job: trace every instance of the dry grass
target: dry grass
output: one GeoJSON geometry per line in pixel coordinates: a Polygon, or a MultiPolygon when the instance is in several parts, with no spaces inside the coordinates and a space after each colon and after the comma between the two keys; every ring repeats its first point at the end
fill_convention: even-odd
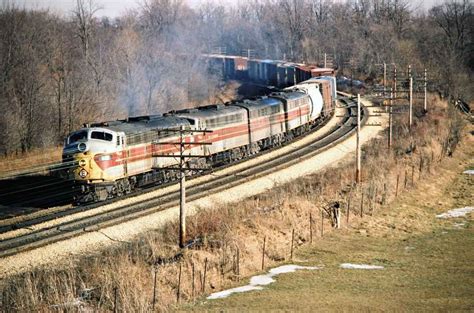
{"type": "MultiPolygon", "coordinates": [[[[355,226],[367,223],[360,215],[361,201],[363,197],[363,215],[377,215],[383,206],[395,199],[397,176],[399,181],[399,195],[415,186],[421,178],[437,173],[436,166],[454,149],[456,141],[451,140],[461,131],[445,128],[446,121],[450,121],[457,127],[461,127],[462,123],[454,123],[458,118],[443,105],[437,105],[428,115],[421,117],[409,133],[401,120],[397,121],[398,126],[395,130],[395,146],[392,152],[387,151],[385,138],[376,139],[364,149],[364,181],[361,187],[353,186],[353,162],[275,188],[269,192],[227,207],[218,207],[209,211],[203,211],[188,219],[188,235],[197,243],[182,254],[176,247],[177,239],[177,223],[171,223],[162,229],[146,234],[141,238],[95,255],[77,259],[75,263],[61,269],[40,269],[3,281],[2,306],[8,310],[28,311],[33,309],[43,311],[56,310],[51,306],[76,300],[84,288],[94,288],[90,295],[84,298],[81,305],[99,311],[107,311],[113,308],[116,293],[119,309],[126,311],[150,311],[152,307],[154,268],[158,271],[158,284],[157,309],[168,310],[176,308],[179,266],[182,270],[181,301],[190,301],[198,296],[236,284],[235,281],[261,270],[262,241],[266,237],[266,268],[289,260],[291,235],[293,228],[295,232],[295,249],[309,241],[309,215],[314,216],[313,231],[314,240],[321,235],[321,216],[325,216],[324,232],[331,231],[331,224],[326,209],[336,200],[345,211],[350,200],[350,225],[355,226]],[[194,266],[194,293],[192,276],[194,266]],[[237,268],[237,253],[240,260],[237,268]]],[[[376,228],[378,224],[365,226],[376,228]]]]}
{"type": "Polygon", "coordinates": [[[442,220],[436,219],[435,215],[457,207],[471,206],[474,201],[472,177],[459,174],[466,168],[473,168],[473,137],[469,135],[464,140],[464,144],[454,158],[444,158],[442,163],[437,163],[437,175],[422,175],[424,182],[404,193],[389,205],[381,207],[377,214],[353,224],[352,228],[345,228],[300,249],[296,257],[311,265],[323,265],[323,270],[304,272],[279,276],[276,283],[268,287],[264,291],[233,295],[227,299],[216,301],[200,301],[194,306],[188,305],[183,309],[201,311],[233,310],[260,311],[287,310],[292,311],[307,311],[316,308],[320,311],[453,311],[470,311],[474,305],[472,298],[474,282],[472,262],[474,247],[472,217],[467,219],[442,220]],[[385,266],[385,270],[377,271],[343,270],[338,266],[346,262],[379,265],[385,266]]]}
{"type": "Polygon", "coordinates": [[[62,147],[52,147],[54,148],[38,149],[21,154],[16,154],[0,157],[0,178],[3,176],[9,176],[15,173],[46,174],[48,165],[56,164],[61,162],[62,147]]]}

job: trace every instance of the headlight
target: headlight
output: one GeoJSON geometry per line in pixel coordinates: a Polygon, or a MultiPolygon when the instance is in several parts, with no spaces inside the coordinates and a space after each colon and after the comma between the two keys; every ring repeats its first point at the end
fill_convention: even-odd
{"type": "Polygon", "coordinates": [[[103,155],[99,157],[99,160],[102,161],[107,161],[111,160],[111,155],[103,155]]]}
{"type": "Polygon", "coordinates": [[[86,165],[86,160],[85,159],[81,159],[80,161],[79,159],[79,164],[82,168],[83,167],[86,165]]]}
{"type": "Polygon", "coordinates": [[[88,173],[85,169],[81,169],[79,172],[79,176],[82,178],[85,178],[88,174],[88,173]]]}
{"type": "Polygon", "coordinates": [[[77,147],[80,152],[85,152],[88,148],[86,143],[82,142],[83,143],[79,143],[77,147]]]}

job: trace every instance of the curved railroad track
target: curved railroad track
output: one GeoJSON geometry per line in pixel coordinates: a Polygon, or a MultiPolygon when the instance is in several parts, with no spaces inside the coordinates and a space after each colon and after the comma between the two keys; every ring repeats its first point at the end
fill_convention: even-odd
{"type": "MultiPolygon", "coordinates": [[[[6,239],[0,242],[0,257],[5,257],[36,248],[82,234],[117,224],[176,206],[179,202],[179,191],[164,193],[161,197],[138,201],[132,205],[128,204],[113,209],[52,226],[39,229],[29,233],[6,239]]],[[[187,202],[233,187],[247,181],[261,177],[309,158],[335,145],[349,136],[354,132],[356,127],[355,114],[355,103],[348,97],[338,99],[343,103],[346,110],[346,114],[340,125],[331,129],[325,136],[316,138],[308,144],[294,149],[284,154],[276,156],[256,164],[244,170],[237,170],[229,175],[214,177],[201,184],[187,187],[187,202]]],[[[14,229],[30,227],[54,219],[99,207],[112,202],[102,202],[93,205],[78,207],[72,209],[10,225],[3,225],[0,229],[4,234],[14,229]]],[[[362,124],[366,122],[368,116],[366,109],[362,109],[362,124]]],[[[168,184],[160,186],[154,189],[162,188],[178,183],[175,181],[168,184]]],[[[153,191],[149,189],[133,195],[153,191]]],[[[240,162],[248,161],[248,158],[240,162]]]]}

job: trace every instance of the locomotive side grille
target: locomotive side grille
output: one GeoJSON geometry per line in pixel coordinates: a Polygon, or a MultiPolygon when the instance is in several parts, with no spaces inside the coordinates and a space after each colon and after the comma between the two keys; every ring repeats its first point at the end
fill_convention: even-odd
{"type": "Polygon", "coordinates": [[[62,157],[62,163],[69,166],[78,166],[78,162],[74,157],[74,155],[68,154],[63,154],[62,157]]]}

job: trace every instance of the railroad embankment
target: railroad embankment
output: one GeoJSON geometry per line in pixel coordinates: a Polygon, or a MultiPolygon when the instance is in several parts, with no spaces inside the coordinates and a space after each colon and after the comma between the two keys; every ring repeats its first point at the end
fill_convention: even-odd
{"type": "MultiPolygon", "coordinates": [[[[3,307],[22,310],[48,310],[76,306],[104,311],[116,307],[120,310],[131,311],[163,310],[176,308],[177,302],[198,302],[199,306],[185,307],[200,310],[205,295],[215,291],[247,284],[246,278],[259,271],[291,261],[331,266],[337,263],[367,261],[371,252],[381,246],[372,242],[372,238],[385,238],[389,242],[416,232],[428,231],[437,221],[427,213],[418,212],[414,201],[410,207],[401,206],[403,199],[417,193],[422,194],[433,214],[449,210],[455,202],[442,201],[440,206],[423,188],[437,192],[452,183],[451,177],[467,166],[466,159],[472,158],[472,135],[463,128],[463,119],[443,102],[431,98],[428,115],[418,111],[415,125],[409,130],[402,115],[398,116],[394,129],[394,143],[391,150],[387,149],[386,139],[383,135],[373,140],[363,148],[362,185],[354,185],[354,165],[351,157],[334,167],[276,186],[268,191],[231,204],[220,205],[215,202],[212,210],[202,210],[188,220],[188,237],[194,238],[193,245],[183,253],[176,248],[177,236],[177,225],[174,221],[135,240],[123,241],[99,253],[72,259],[70,265],[39,269],[6,278],[2,282],[3,291],[2,302],[3,307]],[[333,229],[333,209],[338,207],[342,213],[340,229],[333,229]],[[361,245],[352,245],[351,240],[357,240],[361,245]],[[462,148],[456,149],[460,141],[462,148]]],[[[333,284],[328,274],[326,288],[338,288],[340,281],[335,276],[333,284]]],[[[388,250],[380,259],[393,260],[397,256],[388,250]]],[[[318,275],[329,272],[323,269],[305,275],[318,275]]],[[[211,308],[217,308],[221,305],[216,302],[211,308]]]]}
{"type": "MultiPolygon", "coordinates": [[[[423,175],[417,178],[414,186],[410,186],[391,203],[377,207],[377,211],[339,230],[333,231],[322,238],[318,238],[311,244],[302,245],[293,258],[298,265],[316,269],[298,271],[272,278],[275,282],[261,281],[259,285],[250,280],[250,286],[259,288],[249,292],[238,288],[229,291],[241,291],[227,297],[228,292],[216,293],[208,298],[201,297],[196,303],[182,306],[179,310],[208,311],[228,310],[261,311],[314,311],[471,311],[473,307],[474,280],[472,260],[474,256],[474,230],[473,226],[474,196],[474,180],[472,171],[474,167],[474,140],[472,133],[466,135],[452,156],[437,164],[435,175],[423,175]]],[[[249,282],[247,277],[237,286],[243,286],[249,282]]],[[[471,124],[470,131],[474,130],[471,124]]]]}

